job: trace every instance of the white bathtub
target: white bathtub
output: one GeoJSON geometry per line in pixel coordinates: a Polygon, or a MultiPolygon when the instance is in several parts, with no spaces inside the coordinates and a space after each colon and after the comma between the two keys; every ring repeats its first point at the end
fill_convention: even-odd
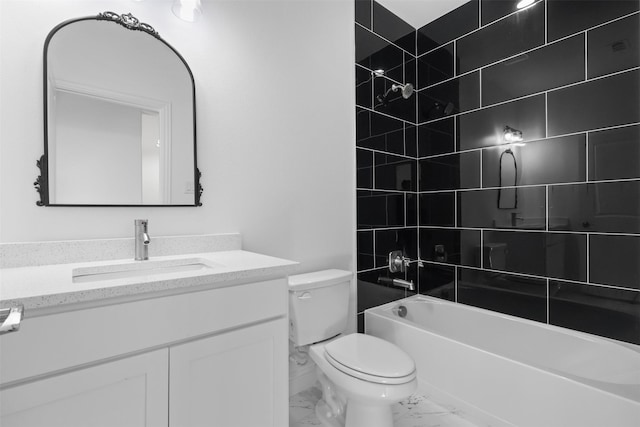
{"type": "Polygon", "coordinates": [[[497,426],[566,427],[640,427],[640,347],[473,307],[421,295],[417,295],[365,311],[366,333],[394,342],[414,358],[417,366],[420,386],[442,403],[456,405],[479,423],[497,426]],[[396,314],[399,306],[407,307],[407,315],[403,319],[396,314]]]}

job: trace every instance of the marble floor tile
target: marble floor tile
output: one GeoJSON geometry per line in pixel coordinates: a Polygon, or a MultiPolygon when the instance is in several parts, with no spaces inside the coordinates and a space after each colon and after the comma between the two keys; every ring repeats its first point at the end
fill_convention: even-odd
{"type": "MultiPolygon", "coordinates": [[[[444,407],[429,399],[427,395],[419,390],[408,398],[394,405],[392,409],[394,421],[394,427],[478,427],[477,425],[464,418],[461,412],[454,407],[444,407]]],[[[322,396],[321,388],[316,386],[290,397],[290,427],[322,426],[315,413],[315,405],[322,396]]]]}

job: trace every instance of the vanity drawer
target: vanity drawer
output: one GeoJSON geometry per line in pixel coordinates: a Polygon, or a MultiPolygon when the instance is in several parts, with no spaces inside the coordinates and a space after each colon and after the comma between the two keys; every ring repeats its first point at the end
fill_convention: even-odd
{"type": "Polygon", "coordinates": [[[233,286],[86,309],[33,318],[25,318],[18,332],[0,336],[0,384],[4,385],[29,378],[146,350],[163,347],[272,318],[287,316],[287,284],[285,278],[272,280],[233,286]]]}

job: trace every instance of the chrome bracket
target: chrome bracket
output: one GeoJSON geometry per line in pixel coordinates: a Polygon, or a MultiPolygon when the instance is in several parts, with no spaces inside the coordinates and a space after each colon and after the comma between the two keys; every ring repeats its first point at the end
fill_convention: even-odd
{"type": "Polygon", "coordinates": [[[22,305],[15,306],[15,307],[0,309],[0,335],[8,333],[17,331],[19,329],[21,320],[23,319],[24,312],[24,308],[22,305]]]}

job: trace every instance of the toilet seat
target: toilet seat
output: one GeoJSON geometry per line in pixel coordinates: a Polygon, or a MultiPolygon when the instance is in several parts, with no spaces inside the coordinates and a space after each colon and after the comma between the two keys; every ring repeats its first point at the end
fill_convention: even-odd
{"type": "Polygon", "coordinates": [[[365,381],[381,384],[403,384],[412,381],[416,376],[415,363],[409,355],[393,344],[373,336],[358,333],[341,337],[325,345],[325,358],[333,367],[346,374],[365,381]]]}

